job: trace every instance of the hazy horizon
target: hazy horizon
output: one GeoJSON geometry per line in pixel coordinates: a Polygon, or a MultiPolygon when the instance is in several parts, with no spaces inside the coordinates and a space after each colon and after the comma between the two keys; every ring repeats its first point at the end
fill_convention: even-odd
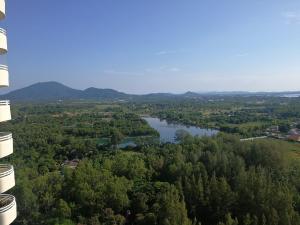
{"type": "Polygon", "coordinates": [[[120,1],[102,0],[77,1],[67,0],[63,1],[55,0],[51,1],[29,0],[25,1],[9,0],[7,4],[7,19],[1,23],[8,31],[9,48],[8,63],[10,70],[12,87],[4,92],[17,89],[39,82],[53,80],[77,89],[84,89],[88,87],[110,88],[129,93],[138,94],[164,92],[181,93],[188,91],[198,92],[247,91],[253,92],[262,91],[272,92],[285,91],[299,91],[300,75],[300,50],[299,46],[300,30],[300,2],[295,0],[259,0],[247,1],[230,0],[225,2],[204,0],[200,1],[193,0],[186,2],[179,0],[154,1],[138,0],[120,1]]]}
{"type": "Polygon", "coordinates": [[[201,94],[218,93],[255,93],[283,93],[296,92],[300,92],[300,88],[297,90],[291,91],[291,90],[271,91],[257,91],[237,90],[229,90],[225,91],[219,90],[207,91],[187,90],[186,90],[182,92],[170,92],[166,91],[158,92],[150,92],[136,93],[124,91],[108,87],[102,87],[92,86],[80,88],[76,88],[57,81],[46,81],[42,82],[37,82],[33,84],[22,87],[15,89],[9,89],[3,90],[0,92],[0,96],[2,94],[7,94],[11,92],[25,88],[41,83],[48,83],[55,82],[63,85],[70,88],[83,91],[89,88],[107,89],[111,89],[128,94],[142,95],[145,94],[156,94],[160,93],[169,94],[184,94],[190,92],[201,94]]]}

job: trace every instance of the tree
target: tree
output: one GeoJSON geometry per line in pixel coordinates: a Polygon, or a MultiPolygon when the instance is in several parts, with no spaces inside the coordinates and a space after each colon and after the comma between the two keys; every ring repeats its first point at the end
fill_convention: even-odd
{"type": "Polygon", "coordinates": [[[181,199],[177,189],[173,186],[167,185],[169,184],[165,184],[161,183],[163,184],[157,184],[159,189],[159,192],[157,196],[157,200],[156,204],[157,210],[156,209],[158,225],[159,224],[166,225],[191,225],[191,221],[189,220],[187,216],[187,212],[184,201],[181,199]]]}
{"type": "Polygon", "coordinates": [[[279,131],[283,133],[287,133],[290,129],[290,125],[288,124],[280,124],[279,127],[279,131]]]}
{"type": "Polygon", "coordinates": [[[227,222],[223,223],[219,223],[219,225],[239,225],[238,221],[235,217],[235,219],[232,218],[231,214],[227,214],[225,218],[225,221],[227,222]]]}
{"type": "Polygon", "coordinates": [[[119,144],[120,144],[124,137],[123,134],[119,131],[120,130],[114,129],[111,134],[111,142],[114,147],[115,147],[119,144]]]}
{"type": "Polygon", "coordinates": [[[176,141],[180,142],[184,141],[188,138],[191,138],[191,134],[187,131],[182,129],[178,130],[175,132],[175,137],[176,141]]]}
{"type": "Polygon", "coordinates": [[[67,202],[66,202],[62,199],[60,199],[57,207],[57,214],[59,218],[63,219],[67,219],[71,218],[71,209],[68,204],[67,202]]]}

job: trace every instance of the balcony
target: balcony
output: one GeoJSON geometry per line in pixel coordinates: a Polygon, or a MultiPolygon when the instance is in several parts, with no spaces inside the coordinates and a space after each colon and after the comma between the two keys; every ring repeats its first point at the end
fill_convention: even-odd
{"type": "Polygon", "coordinates": [[[15,197],[10,195],[0,195],[0,224],[3,225],[9,225],[16,219],[17,213],[17,209],[15,197]]]}
{"type": "Polygon", "coordinates": [[[13,152],[13,140],[12,135],[13,134],[9,133],[0,132],[0,158],[3,158],[12,154],[13,152]]]}
{"type": "Polygon", "coordinates": [[[0,193],[3,193],[9,190],[15,186],[15,180],[14,169],[12,165],[0,165],[0,193]]]}
{"type": "Polygon", "coordinates": [[[6,54],[7,52],[7,41],[6,30],[5,30],[2,28],[0,28],[0,54],[6,54]]]}
{"type": "Polygon", "coordinates": [[[6,100],[7,101],[0,101],[0,122],[2,122],[6,121],[11,120],[10,104],[10,101],[6,100]]]}
{"type": "Polygon", "coordinates": [[[0,0],[0,20],[3,20],[5,17],[5,11],[6,7],[5,4],[5,0],[0,0]]]}
{"type": "Polygon", "coordinates": [[[5,65],[0,65],[0,87],[8,87],[9,85],[9,76],[8,67],[5,65]]]}

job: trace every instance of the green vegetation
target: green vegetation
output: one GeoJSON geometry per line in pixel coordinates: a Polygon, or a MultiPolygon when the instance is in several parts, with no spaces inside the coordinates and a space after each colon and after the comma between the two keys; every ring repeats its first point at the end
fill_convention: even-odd
{"type": "Polygon", "coordinates": [[[261,142],[263,142],[267,144],[271,144],[279,146],[279,148],[283,149],[291,161],[292,160],[299,160],[300,158],[300,143],[284,141],[273,139],[268,139],[264,140],[261,140],[261,142]]]}
{"type": "Polygon", "coordinates": [[[238,134],[245,138],[265,135],[267,128],[273,125],[278,125],[284,134],[288,131],[292,123],[297,123],[300,127],[300,103],[298,98],[288,98],[261,96],[250,96],[246,97],[232,96],[203,96],[200,98],[191,98],[162,101],[142,102],[128,104],[130,110],[143,114],[144,113],[159,117],[168,121],[180,123],[188,125],[193,125],[201,127],[216,128],[227,133],[238,134]]]}
{"type": "MultiPolygon", "coordinates": [[[[12,190],[17,197],[19,214],[15,225],[73,225],[77,224],[96,225],[224,225],[300,225],[300,183],[299,144],[269,139],[250,142],[240,142],[240,136],[222,133],[212,138],[194,138],[183,132],[177,133],[180,144],[160,144],[155,141],[145,143],[142,138],[149,137],[155,138],[159,135],[137,114],[170,115],[183,113],[181,120],[173,119],[178,122],[201,124],[217,118],[231,107],[239,110],[243,109],[230,102],[220,103],[220,112],[217,112],[217,103],[193,104],[188,101],[184,103],[130,103],[122,104],[114,103],[108,104],[81,102],[42,104],[20,104],[13,107],[14,120],[2,126],[2,130],[14,132],[15,152],[8,160],[15,165],[17,186],[12,190]],[[141,139],[138,146],[119,150],[118,145],[127,138],[141,139]],[[65,162],[77,159],[79,162],[74,169],[65,162]],[[203,121],[203,115],[212,115],[212,109],[216,115],[203,121]]],[[[299,115],[294,114],[280,120],[280,111],[277,107],[274,118],[261,122],[270,124],[277,120],[286,121],[299,115]]],[[[254,121],[247,117],[243,121],[245,127],[254,121]]]]}

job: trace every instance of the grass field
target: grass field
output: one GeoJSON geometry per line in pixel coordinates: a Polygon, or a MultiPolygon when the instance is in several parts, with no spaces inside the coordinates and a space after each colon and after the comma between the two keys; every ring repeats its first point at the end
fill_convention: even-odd
{"type": "Polygon", "coordinates": [[[257,141],[269,142],[271,144],[279,145],[283,148],[281,149],[286,149],[286,151],[291,159],[295,159],[300,160],[300,143],[288,141],[283,140],[271,139],[265,139],[263,140],[259,140],[257,141]]]}

